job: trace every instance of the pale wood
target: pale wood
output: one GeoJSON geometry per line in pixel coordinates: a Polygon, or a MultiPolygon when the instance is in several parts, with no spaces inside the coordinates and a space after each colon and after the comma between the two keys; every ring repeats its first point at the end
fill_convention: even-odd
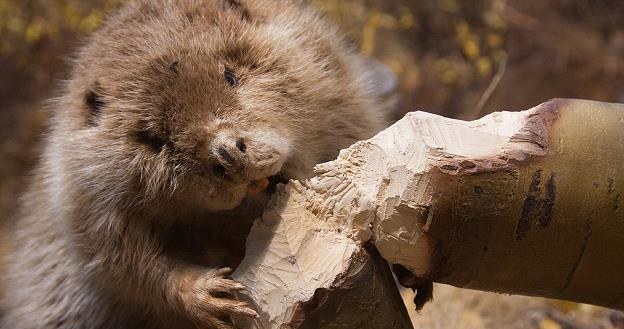
{"type": "Polygon", "coordinates": [[[406,267],[417,277],[474,289],[568,299],[624,309],[624,284],[620,272],[624,267],[624,219],[620,198],[624,187],[624,105],[575,100],[554,100],[524,112],[499,112],[470,123],[416,111],[370,140],[357,143],[341,153],[337,160],[317,166],[315,178],[304,182],[291,182],[280,190],[262,219],[256,222],[248,241],[248,255],[234,276],[250,288],[250,297],[262,316],[256,323],[257,328],[408,328],[409,324],[385,267],[376,259],[374,250],[362,247],[367,243],[374,245],[386,261],[406,267]],[[340,293],[365,282],[369,295],[354,293],[351,298],[340,293]],[[343,308],[333,316],[322,312],[343,308]]]}

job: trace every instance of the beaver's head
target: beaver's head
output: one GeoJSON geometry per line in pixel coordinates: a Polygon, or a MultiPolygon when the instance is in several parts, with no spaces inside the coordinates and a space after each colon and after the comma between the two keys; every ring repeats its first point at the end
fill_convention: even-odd
{"type": "Polygon", "coordinates": [[[184,0],[180,1],[167,0],[158,2],[142,1],[134,3],[109,20],[79,55],[66,95],[61,98],[57,134],[66,146],[67,167],[72,168],[75,183],[92,189],[83,192],[99,194],[113,202],[117,196],[132,205],[179,201],[189,207],[204,207],[210,210],[230,209],[239,205],[252,190],[264,187],[267,178],[283,177],[302,178],[310,175],[315,164],[335,157],[340,149],[359,139],[369,137],[379,126],[367,108],[370,104],[359,77],[354,71],[353,55],[330,28],[326,28],[312,11],[289,2],[184,0]]]}

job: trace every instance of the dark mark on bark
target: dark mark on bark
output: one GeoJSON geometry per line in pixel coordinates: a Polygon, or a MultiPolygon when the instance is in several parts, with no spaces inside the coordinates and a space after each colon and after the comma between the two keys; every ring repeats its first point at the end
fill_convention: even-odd
{"type": "Polygon", "coordinates": [[[542,170],[537,170],[534,174],[530,185],[528,194],[525,200],[522,210],[521,216],[517,226],[515,234],[518,241],[525,237],[531,225],[531,214],[537,207],[538,202],[537,195],[539,195],[542,170]]]}
{"type": "Polygon", "coordinates": [[[441,166],[441,170],[442,169],[450,171],[454,171],[458,169],[457,166],[449,164],[441,166]]]}
{"type": "Polygon", "coordinates": [[[539,217],[539,222],[543,227],[547,227],[550,223],[553,216],[556,194],[555,179],[555,175],[552,171],[551,174],[547,182],[546,187],[546,195],[543,200],[543,206],[544,210],[543,212],[543,216],[539,217]]]}
{"type": "Polygon", "coordinates": [[[477,194],[479,194],[483,193],[483,188],[480,186],[475,186],[474,188],[474,192],[477,194]]]}
{"type": "MultiPolygon", "coordinates": [[[[615,212],[619,210],[620,194],[618,193],[613,196],[613,200],[612,209],[615,212]]],[[[615,191],[615,180],[612,178],[608,178],[608,195],[612,195],[615,191]]]]}
{"type": "Polygon", "coordinates": [[[572,268],[569,272],[566,278],[566,282],[562,289],[564,292],[570,285],[579,265],[586,251],[589,240],[592,235],[592,222],[591,218],[593,218],[593,212],[589,220],[588,218],[585,223],[585,234],[582,246],[578,256],[572,268]]]}
{"type": "Polygon", "coordinates": [[[533,131],[528,127],[523,127],[520,131],[510,138],[510,142],[522,142],[531,143],[537,145],[541,150],[546,150],[547,146],[546,140],[537,132],[533,131]]]}
{"type": "Polygon", "coordinates": [[[474,162],[467,160],[465,160],[460,163],[460,166],[465,169],[471,169],[476,167],[476,164],[474,162]]]}
{"type": "Polygon", "coordinates": [[[524,238],[535,223],[539,223],[541,227],[548,227],[553,216],[556,194],[555,173],[552,172],[543,189],[542,185],[542,176],[543,170],[540,169],[534,172],[527,196],[524,202],[520,219],[518,222],[515,234],[516,240],[520,240],[524,238]]]}
{"type": "Polygon", "coordinates": [[[614,186],[615,182],[613,178],[608,178],[608,193],[609,195],[613,194],[614,190],[614,186]]]}

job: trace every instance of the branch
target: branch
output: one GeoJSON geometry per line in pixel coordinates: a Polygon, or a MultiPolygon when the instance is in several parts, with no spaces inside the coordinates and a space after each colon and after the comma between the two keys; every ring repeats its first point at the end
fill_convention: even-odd
{"type": "Polygon", "coordinates": [[[250,298],[260,311],[261,317],[254,326],[260,328],[322,328],[326,326],[350,328],[410,328],[386,267],[369,244],[374,245],[384,259],[393,264],[400,264],[419,278],[474,289],[566,299],[624,309],[624,283],[619,272],[624,266],[624,215],[620,209],[620,196],[624,191],[624,105],[575,100],[554,100],[523,112],[499,112],[469,123],[420,112],[412,113],[372,139],[357,143],[341,153],[337,160],[317,166],[316,177],[304,182],[293,181],[279,190],[262,219],[257,221],[248,239],[247,255],[234,277],[250,287],[250,298]]]}

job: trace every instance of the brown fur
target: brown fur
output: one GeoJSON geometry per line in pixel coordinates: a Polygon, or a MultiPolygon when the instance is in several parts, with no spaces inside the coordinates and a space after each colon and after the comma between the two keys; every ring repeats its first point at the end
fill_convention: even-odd
{"type": "Polygon", "coordinates": [[[339,34],[306,5],[294,0],[145,0],[132,3],[111,18],[80,52],[62,96],[54,101],[51,129],[46,138],[46,148],[13,231],[12,248],[4,278],[8,288],[2,303],[4,310],[3,328],[230,328],[228,317],[235,314],[253,316],[253,311],[231,297],[231,293],[244,287],[228,278],[223,266],[237,266],[244,251],[244,239],[250,223],[259,213],[268,193],[254,198],[246,197],[246,187],[255,180],[274,175],[300,179],[311,176],[313,165],[334,158],[339,150],[380,130],[382,121],[373,111],[376,107],[360,58],[345,44],[339,34]]]}

